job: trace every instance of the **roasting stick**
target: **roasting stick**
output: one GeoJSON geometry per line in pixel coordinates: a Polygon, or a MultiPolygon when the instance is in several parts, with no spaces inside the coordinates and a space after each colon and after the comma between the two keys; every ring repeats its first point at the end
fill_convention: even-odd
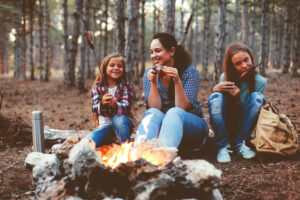
{"type": "Polygon", "coordinates": [[[262,64],[262,62],[258,64],[249,68],[246,72],[245,74],[244,72],[244,74],[240,76],[232,82],[237,83],[238,83],[246,76],[248,76],[246,75],[255,70],[255,68],[256,68],[262,64]]]}

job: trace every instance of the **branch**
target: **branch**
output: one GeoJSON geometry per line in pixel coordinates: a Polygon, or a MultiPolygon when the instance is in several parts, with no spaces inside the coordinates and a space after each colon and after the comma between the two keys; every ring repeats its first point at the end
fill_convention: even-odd
{"type": "Polygon", "coordinates": [[[190,16],[185,29],[184,33],[183,33],[181,41],[180,40],[179,45],[181,45],[185,42],[188,32],[190,26],[193,18],[194,13],[193,15],[193,12],[190,16]]]}

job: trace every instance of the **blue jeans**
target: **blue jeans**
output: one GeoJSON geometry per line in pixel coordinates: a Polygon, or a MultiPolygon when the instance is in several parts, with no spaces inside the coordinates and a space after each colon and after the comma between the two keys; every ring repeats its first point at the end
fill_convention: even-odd
{"type": "Polygon", "coordinates": [[[243,142],[243,140],[248,141],[251,139],[251,135],[250,135],[254,128],[256,124],[258,117],[260,111],[265,102],[265,98],[261,93],[257,92],[252,92],[246,100],[241,106],[240,111],[238,114],[238,117],[235,118],[233,123],[235,127],[236,133],[232,133],[230,134],[226,123],[225,122],[225,104],[226,104],[224,96],[222,93],[213,93],[208,100],[209,108],[210,122],[213,130],[215,134],[215,146],[219,149],[231,143],[230,138],[232,134],[236,134],[233,139],[236,145],[237,145],[243,142]]]}
{"type": "Polygon", "coordinates": [[[166,114],[155,108],[151,108],[147,110],[144,114],[136,133],[135,140],[136,143],[147,140],[150,140],[157,137],[159,141],[165,145],[171,147],[187,148],[192,149],[196,148],[199,149],[203,147],[205,142],[208,135],[208,128],[207,124],[205,120],[191,113],[187,112],[180,108],[175,107],[168,110],[166,114]]]}
{"type": "Polygon", "coordinates": [[[130,133],[131,133],[134,126],[134,125],[133,121],[126,116],[124,115],[115,115],[112,119],[112,124],[110,125],[106,125],[96,130],[88,135],[87,138],[91,138],[96,144],[96,147],[98,147],[112,143],[114,136],[117,136],[119,142],[122,143],[130,140],[130,133]]]}

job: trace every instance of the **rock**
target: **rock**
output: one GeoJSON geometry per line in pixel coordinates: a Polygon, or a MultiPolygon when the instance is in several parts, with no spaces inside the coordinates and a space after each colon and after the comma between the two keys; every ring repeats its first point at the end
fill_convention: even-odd
{"type": "Polygon", "coordinates": [[[88,135],[91,131],[85,130],[80,131],[72,130],[66,130],[52,129],[45,126],[44,129],[44,138],[45,140],[58,141],[60,140],[62,142],[69,138],[69,137],[74,136],[79,136],[83,138],[84,137],[88,135]]]}
{"type": "Polygon", "coordinates": [[[78,178],[79,177],[86,177],[87,173],[87,169],[96,165],[97,163],[102,164],[102,161],[98,155],[95,150],[95,143],[90,139],[88,139],[84,138],[72,148],[69,154],[68,162],[71,166],[71,172],[74,179],[78,178]]]}
{"type": "Polygon", "coordinates": [[[25,166],[31,169],[36,166],[39,165],[45,165],[49,163],[57,163],[58,161],[56,155],[52,154],[46,154],[38,152],[33,152],[29,154],[28,154],[25,160],[25,166]]]}
{"type": "Polygon", "coordinates": [[[63,143],[62,144],[58,149],[56,149],[55,155],[57,156],[59,160],[62,160],[68,158],[70,150],[78,143],[81,141],[82,137],[80,136],[72,136],[70,137],[63,143]]]}

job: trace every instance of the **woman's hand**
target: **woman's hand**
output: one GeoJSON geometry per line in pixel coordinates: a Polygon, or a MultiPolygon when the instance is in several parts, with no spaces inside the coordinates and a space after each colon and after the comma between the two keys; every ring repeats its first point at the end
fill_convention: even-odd
{"type": "Polygon", "coordinates": [[[228,92],[232,90],[236,87],[234,83],[229,81],[225,81],[223,82],[222,82],[213,87],[213,92],[228,92]]]}
{"type": "Polygon", "coordinates": [[[152,82],[156,80],[157,76],[157,71],[156,70],[150,69],[147,73],[147,79],[151,81],[152,82]]]}
{"type": "Polygon", "coordinates": [[[102,101],[102,105],[105,105],[110,107],[114,107],[116,104],[115,100],[114,99],[113,95],[109,94],[104,94],[106,95],[103,95],[102,101]]]}
{"type": "Polygon", "coordinates": [[[177,83],[180,79],[179,74],[177,68],[173,67],[165,67],[162,69],[162,73],[163,72],[165,76],[172,78],[173,78],[174,82],[177,83]]]}

